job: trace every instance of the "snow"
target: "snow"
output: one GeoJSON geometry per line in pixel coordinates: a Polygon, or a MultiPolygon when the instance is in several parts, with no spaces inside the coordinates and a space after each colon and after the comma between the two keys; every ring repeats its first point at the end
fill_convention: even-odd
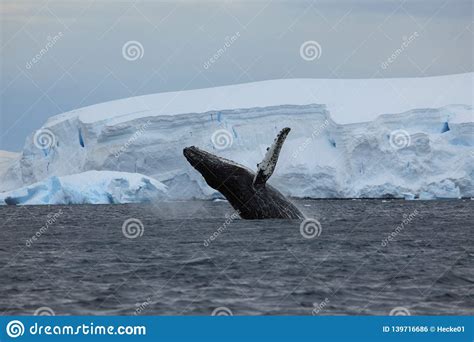
{"type": "Polygon", "coordinates": [[[63,120],[69,120],[76,116],[81,122],[90,123],[106,120],[112,125],[148,116],[171,115],[246,108],[290,105],[325,104],[335,122],[342,124],[363,122],[373,120],[381,114],[405,112],[415,108],[436,108],[454,104],[473,105],[472,91],[473,73],[463,74],[418,78],[362,79],[293,79],[273,80],[195,90],[181,91],[147,95],[107,102],[79,109],[53,117],[47,122],[46,127],[54,125],[63,120]]]}
{"type": "Polygon", "coordinates": [[[0,150],[0,188],[4,188],[6,189],[13,188],[17,186],[22,183],[15,177],[7,176],[6,174],[11,166],[19,162],[22,154],[18,153],[0,150]]]}
{"type": "Polygon", "coordinates": [[[20,159],[20,154],[18,153],[0,150],[0,172],[10,165],[12,163],[20,159]]]}
{"type": "Polygon", "coordinates": [[[0,162],[1,162],[5,160],[15,159],[19,157],[20,154],[18,153],[7,151],[0,150],[0,162]]]}
{"type": "Polygon", "coordinates": [[[0,204],[40,205],[53,204],[81,204],[85,203],[94,204],[128,203],[136,203],[149,202],[158,199],[163,199],[166,195],[166,186],[159,182],[143,175],[123,172],[105,171],[88,171],[83,173],[60,177],[52,176],[40,182],[8,192],[0,193],[0,204]]]}
{"type": "MultiPolygon", "coordinates": [[[[456,75],[413,79],[334,80],[276,80],[216,88],[142,96],[95,105],[50,118],[43,128],[53,134],[52,145],[40,148],[33,141],[38,132],[33,132],[27,139],[21,156],[8,159],[0,168],[0,191],[9,191],[38,183],[50,190],[54,188],[54,176],[61,181],[68,175],[81,174],[90,170],[128,172],[167,185],[167,199],[215,198],[220,197],[186,161],[182,154],[182,148],[193,145],[234,161],[254,170],[281,129],[288,126],[292,129],[281,151],[275,171],[268,182],[286,194],[297,197],[333,198],[338,197],[393,197],[411,199],[474,197],[474,129],[472,103],[472,87],[473,73],[456,75]],[[225,133],[226,148],[212,144],[216,131],[225,133]]],[[[126,199],[140,201],[145,199],[132,191],[126,199]]],[[[105,183],[91,184],[91,188],[106,189],[105,183]]],[[[96,195],[85,193],[83,200],[96,195]]],[[[108,201],[105,194],[99,200],[108,201]]]]}

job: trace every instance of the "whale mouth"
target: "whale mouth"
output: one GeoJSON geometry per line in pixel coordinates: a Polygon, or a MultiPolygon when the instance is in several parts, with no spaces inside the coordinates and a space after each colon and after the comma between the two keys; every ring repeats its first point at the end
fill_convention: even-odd
{"type": "Polygon", "coordinates": [[[214,184],[214,181],[218,182],[221,177],[221,175],[227,172],[231,172],[237,167],[241,168],[241,166],[232,161],[226,159],[215,155],[208,152],[200,149],[194,146],[190,146],[183,149],[183,154],[192,167],[202,174],[208,183],[214,184]]]}
{"type": "Polygon", "coordinates": [[[183,154],[191,165],[194,167],[198,164],[204,160],[205,152],[194,146],[190,146],[192,147],[187,147],[183,149],[183,154]]]}
{"type": "Polygon", "coordinates": [[[222,159],[206,151],[200,149],[194,146],[190,146],[183,149],[183,154],[193,168],[197,169],[201,173],[203,172],[202,168],[216,172],[216,168],[217,168],[223,165],[222,159]]]}

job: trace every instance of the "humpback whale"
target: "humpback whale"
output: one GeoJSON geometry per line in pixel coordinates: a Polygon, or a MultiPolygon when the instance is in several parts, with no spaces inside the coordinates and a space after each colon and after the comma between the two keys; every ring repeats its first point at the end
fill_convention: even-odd
{"type": "Polygon", "coordinates": [[[204,178],[208,185],[222,194],[243,219],[303,219],[304,216],[297,207],[275,188],[266,183],[275,169],[282,146],[291,128],[285,128],[280,131],[272,145],[268,148],[264,158],[257,166],[257,173],[233,161],[215,155],[193,146],[184,148],[183,153],[188,161],[204,178]]]}

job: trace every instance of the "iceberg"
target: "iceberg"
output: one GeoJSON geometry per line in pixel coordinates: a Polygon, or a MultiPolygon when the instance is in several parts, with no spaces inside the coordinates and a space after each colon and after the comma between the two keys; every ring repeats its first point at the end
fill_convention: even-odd
{"type": "MultiPolygon", "coordinates": [[[[221,198],[187,163],[182,154],[183,147],[195,145],[255,170],[277,133],[285,126],[292,129],[282,150],[277,168],[269,182],[289,196],[319,198],[389,198],[426,199],[474,197],[474,129],[472,103],[473,73],[455,75],[423,78],[352,80],[277,80],[213,88],[141,96],[94,105],[51,117],[42,128],[28,137],[20,155],[11,155],[0,164],[0,191],[22,193],[39,185],[54,192],[56,181],[63,182],[67,175],[83,175],[87,172],[118,172],[136,176],[163,191],[169,200],[221,198]]],[[[86,191],[75,203],[91,199],[89,203],[110,203],[108,185],[91,184],[91,188],[101,188],[101,195],[86,191]]],[[[124,186],[126,196],[112,196],[116,202],[146,200],[148,196],[124,186]]],[[[96,173],[89,178],[109,179],[101,173],[96,173]]]]}
{"type": "Polygon", "coordinates": [[[19,189],[8,192],[0,193],[0,202],[11,205],[35,205],[58,204],[106,204],[129,203],[143,203],[165,198],[167,190],[165,185],[149,177],[143,175],[123,172],[105,171],[87,171],[82,173],[62,177],[52,176],[44,180],[19,189]]]}

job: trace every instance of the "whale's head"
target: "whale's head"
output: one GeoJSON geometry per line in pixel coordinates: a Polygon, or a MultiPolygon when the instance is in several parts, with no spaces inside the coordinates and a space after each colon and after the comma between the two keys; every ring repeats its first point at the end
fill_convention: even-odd
{"type": "Polygon", "coordinates": [[[232,180],[236,177],[240,177],[241,182],[245,179],[251,182],[253,175],[250,171],[243,166],[232,161],[215,155],[200,149],[194,146],[184,148],[183,153],[188,161],[204,178],[209,186],[219,191],[223,191],[222,186],[225,182],[228,187],[232,186],[232,180]]]}

